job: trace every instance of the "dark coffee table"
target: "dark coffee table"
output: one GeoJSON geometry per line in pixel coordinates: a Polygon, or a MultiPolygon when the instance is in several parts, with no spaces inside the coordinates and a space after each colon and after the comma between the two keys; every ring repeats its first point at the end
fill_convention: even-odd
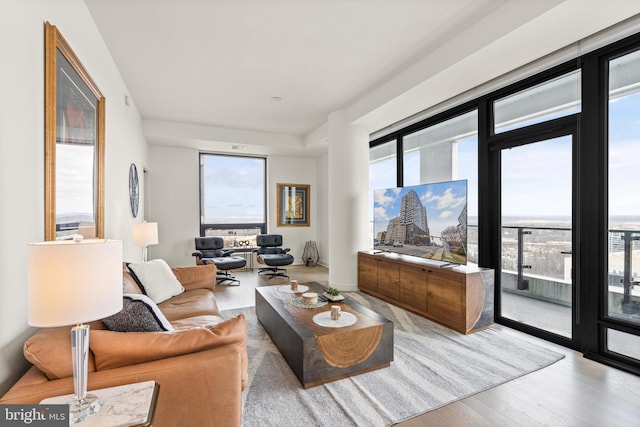
{"type": "MultiPolygon", "coordinates": [[[[256,287],[256,313],[257,317],[305,389],[306,388],[389,366],[393,358],[393,322],[348,298],[339,302],[330,302],[325,306],[317,308],[302,308],[292,305],[290,301],[291,295],[280,291],[279,286],[256,287]],[[320,326],[312,321],[313,315],[330,310],[330,305],[340,305],[342,311],[356,316],[357,320],[354,325],[336,328],[320,326]]],[[[309,287],[309,291],[313,291],[322,294],[324,288],[319,284],[312,282],[301,284],[309,287]]]]}

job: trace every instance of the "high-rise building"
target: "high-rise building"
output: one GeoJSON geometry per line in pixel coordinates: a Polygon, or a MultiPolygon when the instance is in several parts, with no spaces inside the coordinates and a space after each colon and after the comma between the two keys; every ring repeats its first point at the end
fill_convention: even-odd
{"type": "Polygon", "coordinates": [[[422,230],[428,231],[428,226],[426,209],[420,200],[418,195],[415,190],[410,190],[401,200],[400,214],[399,216],[402,223],[407,225],[412,223],[422,230]]]}
{"type": "Polygon", "coordinates": [[[459,223],[458,227],[466,229],[467,227],[467,205],[466,202],[463,208],[458,217],[458,221],[459,223]]]}
{"type": "Polygon", "coordinates": [[[391,241],[398,241],[411,244],[417,244],[430,245],[431,241],[429,233],[428,222],[426,210],[418,195],[414,190],[410,190],[407,194],[402,197],[399,216],[390,220],[387,229],[387,239],[391,241]]]}
{"type": "Polygon", "coordinates": [[[388,241],[393,242],[400,242],[398,241],[404,242],[406,238],[406,227],[401,220],[399,216],[390,220],[387,229],[386,235],[388,241]]]}

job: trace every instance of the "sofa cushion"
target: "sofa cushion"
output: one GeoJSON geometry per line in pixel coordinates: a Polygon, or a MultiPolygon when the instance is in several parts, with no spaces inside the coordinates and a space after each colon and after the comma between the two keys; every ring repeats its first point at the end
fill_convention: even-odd
{"type": "Polygon", "coordinates": [[[174,296],[181,294],[185,290],[176,277],[167,263],[161,259],[157,259],[146,262],[140,263],[132,263],[128,264],[128,268],[134,273],[136,278],[139,280],[146,295],[150,297],[155,303],[160,303],[174,296]]]}
{"type": "MultiPolygon", "coordinates": [[[[49,380],[71,377],[73,374],[70,331],[72,327],[57,327],[55,328],[43,328],[39,330],[25,342],[23,349],[23,353],[26,359],[44,373],[49,380]]],[[[90,323],[90,333],[89,340],[91,341],[93,334],[96,330],[104,328],[100,321],[90,323]]],[[[88,372],[94,372],[96,369],[93,354],[89,351],[88,364],[88,372]]]]}
{"type": "Polygon", "coordinates": [[[241,353],[243,361],[243,381],[246,381],[246,352],[247,330],[244,314],[215,325],[171,332],[134,332],[125,334],[106,330],[95,331],[91,334],[90,347],[95,356],[96,369],[100,371],[162,359],[206,350],[224,346],[233,346],[241,353]]]}
{"type": "Polygon", "coordinates": [[[178,280],[183,286],[187,290],[200,288],[214,290],[216,285],[217,276],[216,275],[217,269],[215,265],[210,263],[211,264],[202,265],[195,267],[174,267],[172,270],[178,280]]]}
{"type": "Polygon", "coordinates": [[[105,317],[102,321],[108,330],[123,332],[152,332],[169,331],[174,330],[172,326],[158,307],[150,298],[145,295],[139,294],[123,294],[123,309],[119,312],[111,316],[105,317]]]}
{"type": "Polygon", "coordinates": [[[180,319],[203,315],[218,315],[219,313],[215,296],[211,290],[205,289],[196,289],[188,291],[157,305],[170,322],[180,319]]]}

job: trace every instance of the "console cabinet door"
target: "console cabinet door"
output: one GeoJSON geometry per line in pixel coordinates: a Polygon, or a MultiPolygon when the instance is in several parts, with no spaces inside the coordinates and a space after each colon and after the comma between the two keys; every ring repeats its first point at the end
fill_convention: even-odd
{"type": "Polygon", "coordinates": [[[370,256],[359,254],[358,257],[358,288],[368,290],[378,293],[378,260],[370,256]]]}
{"type": "Polygon", "coordinates": [[[399,300],[399,264],[396,262],[378,258],[378,291],[380,294],[395,300],[399,300]]]}
{"type": "Polygon", "coordinates": [[[423,313],[427,312],[427,282],[428,274],[426,268],[414,268],[402,265],[400,268],[400,301],[405,304],[423,313]]]}
{"type": "Polygon", "coordinates": [[[463,291],[463,279],[457,275],[443,274],[432,271],[428,273],[427,288],[427,296],[428,314],[445,324],[457,329],[463,328],[465,323],[464,314],[463,291]]]}

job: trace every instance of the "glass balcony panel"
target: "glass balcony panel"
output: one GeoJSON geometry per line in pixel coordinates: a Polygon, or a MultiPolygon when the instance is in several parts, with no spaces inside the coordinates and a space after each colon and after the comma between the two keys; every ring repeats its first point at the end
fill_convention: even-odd
{"type": "Polygon", "coordinates": [[[608,246],[608,271],[607,296],[608,316],[620,320],[625,320],[632,323],[640,324],[640,273],[637,269],[640,265],[640,230],[611,229],[609,233],[608,246]]]}
{"type": "Polygon", "coordinates": [[[502,267],[501,280],[502,316],[567,337],[571,336],[572,277],[571,232],[570,228],[551,227],[541,228],[507,226],[502,228],[502,267]]]}
{"type": "Polygon", "coordinates": [[[571,229],[567,227],[542,227],[538,228],[505,226],[503,230],[503,269],[517,272],[518,260],[518,242],[519,230],[522,230],[523,250],[523,258],[522,263],[527,266],[525,276],[530,277],[537,276],[564,281],[571,281],[571,250],[572,246],[571,237],[571,229]]]}

